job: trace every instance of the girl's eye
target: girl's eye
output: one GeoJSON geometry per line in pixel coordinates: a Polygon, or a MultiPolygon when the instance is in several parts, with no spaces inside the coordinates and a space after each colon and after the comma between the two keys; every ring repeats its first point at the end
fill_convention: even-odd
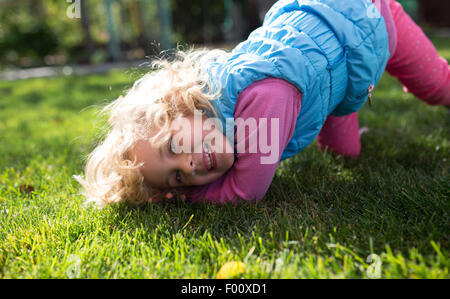
{"type": "Polygon", "coordinates": [[[176,173],[176,181],[180,184],[182,184],[181,174],[179,170],[177,170],[176,173]]]}

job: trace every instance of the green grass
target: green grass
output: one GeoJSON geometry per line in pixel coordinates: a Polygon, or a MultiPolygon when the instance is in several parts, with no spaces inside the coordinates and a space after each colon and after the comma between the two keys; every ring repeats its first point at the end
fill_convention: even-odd
{"type": "MultiPolygon", "coordinates": [[[[367,278],[367,268],[373,264],[366,259],[372,252],[381,258],[381,278],[448,278],[450,238],[449,112],[441,107],[430,107],[402,92],[401,85],[386,75],[376,89],[373,108],[366,106],[360,112],[360,126],[369,126],[370,132],[362,136],[362,155],[357,161],[319,152],[315,143],[295,157],[282,163],[265,199],[260,203],[237,206],[191,205],[180,201],[151,205],[136,209],[123,205],[108,207],[102,210],[84,206],[73,174],[81,174],[86,156],[101,136],[97,132],[104,120],[95,120],[95,114],[101,104],[114,99],[133,83],[138,72],[113,71],[107,74],[89,76],[30,80],[0,83],[0,278],[214,278],[222,265],[228,261],[245,262],[244,278],[367,278]]],[[[450,59],[450,44],[448,40],[435,40],[445,58],[450,59]]]]}

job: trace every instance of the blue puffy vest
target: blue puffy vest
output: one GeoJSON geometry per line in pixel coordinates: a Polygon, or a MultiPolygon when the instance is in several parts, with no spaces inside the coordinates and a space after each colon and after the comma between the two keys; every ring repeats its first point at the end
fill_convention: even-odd
{"type": "Polygon", "coordinates": [[[370,86],[376,86],[383,73],[389,57],[387,29],[383,17],[371,17],[370,10],[374,8],[371,0],[281,0],[276,2],[266,15],[262,26],[251,33],[248,39],[239,44],[229,54],[208,63],[206,69],[215,87],[221,85],[221,95],[212,102],[224,129],[224,133],[235,129],[232,119],[239,93],[254,82],[270,77],[284,79],[297,87],[303,94],[301,110],[297,118],[294,134],[283,152],[281,160],[295,155],[311,143],[319,133],[328,115],[343,116],[359,110],[367,100],[370,86]]]}

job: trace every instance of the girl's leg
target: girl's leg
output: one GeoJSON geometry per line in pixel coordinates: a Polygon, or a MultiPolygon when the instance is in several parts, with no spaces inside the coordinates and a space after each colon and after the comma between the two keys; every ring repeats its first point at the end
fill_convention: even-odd
{"type": "Polygon", "coordinates": [[[357,111],[355,113],[340,117],[329,115],[320,133],[317,138],[318,145],[320,150],[324,150],[326,147],[334,153],[352,157],[358,157],[360,153],[361,149],[360,136],[357,111]]]}
{"type": "Polygon", "coordinates": [[[450,69],[447,61],[440,57],[433,45],[424,33],[404,11],[401,5],[396,0],[388,0],[393,17],[397,32],[398,43],[394,54],[390,59],[386,69],[392,75],[398,78],[401,83],[405,86],[406,90],[412,93],[417,97],[430,105],[439,105],[450,106],[450,69]]]}

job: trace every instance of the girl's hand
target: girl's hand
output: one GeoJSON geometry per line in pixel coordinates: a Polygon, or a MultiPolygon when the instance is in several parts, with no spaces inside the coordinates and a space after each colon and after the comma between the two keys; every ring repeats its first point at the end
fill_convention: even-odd
{"type": "MultiPolygon", "coordinates": [[[[164,198],[163,198],[156,196],[152,196],[148,198],[147,202],[150,203],[156,203],[161,201],[165,199],[170,200],[174,198],[174,194],[171,192],[163,192],[164,196],[164,198]]],[[[185,199],[187,198],[185,194],[179,194],[179,198],[183,200],[187,200],[185,199]]]]}

